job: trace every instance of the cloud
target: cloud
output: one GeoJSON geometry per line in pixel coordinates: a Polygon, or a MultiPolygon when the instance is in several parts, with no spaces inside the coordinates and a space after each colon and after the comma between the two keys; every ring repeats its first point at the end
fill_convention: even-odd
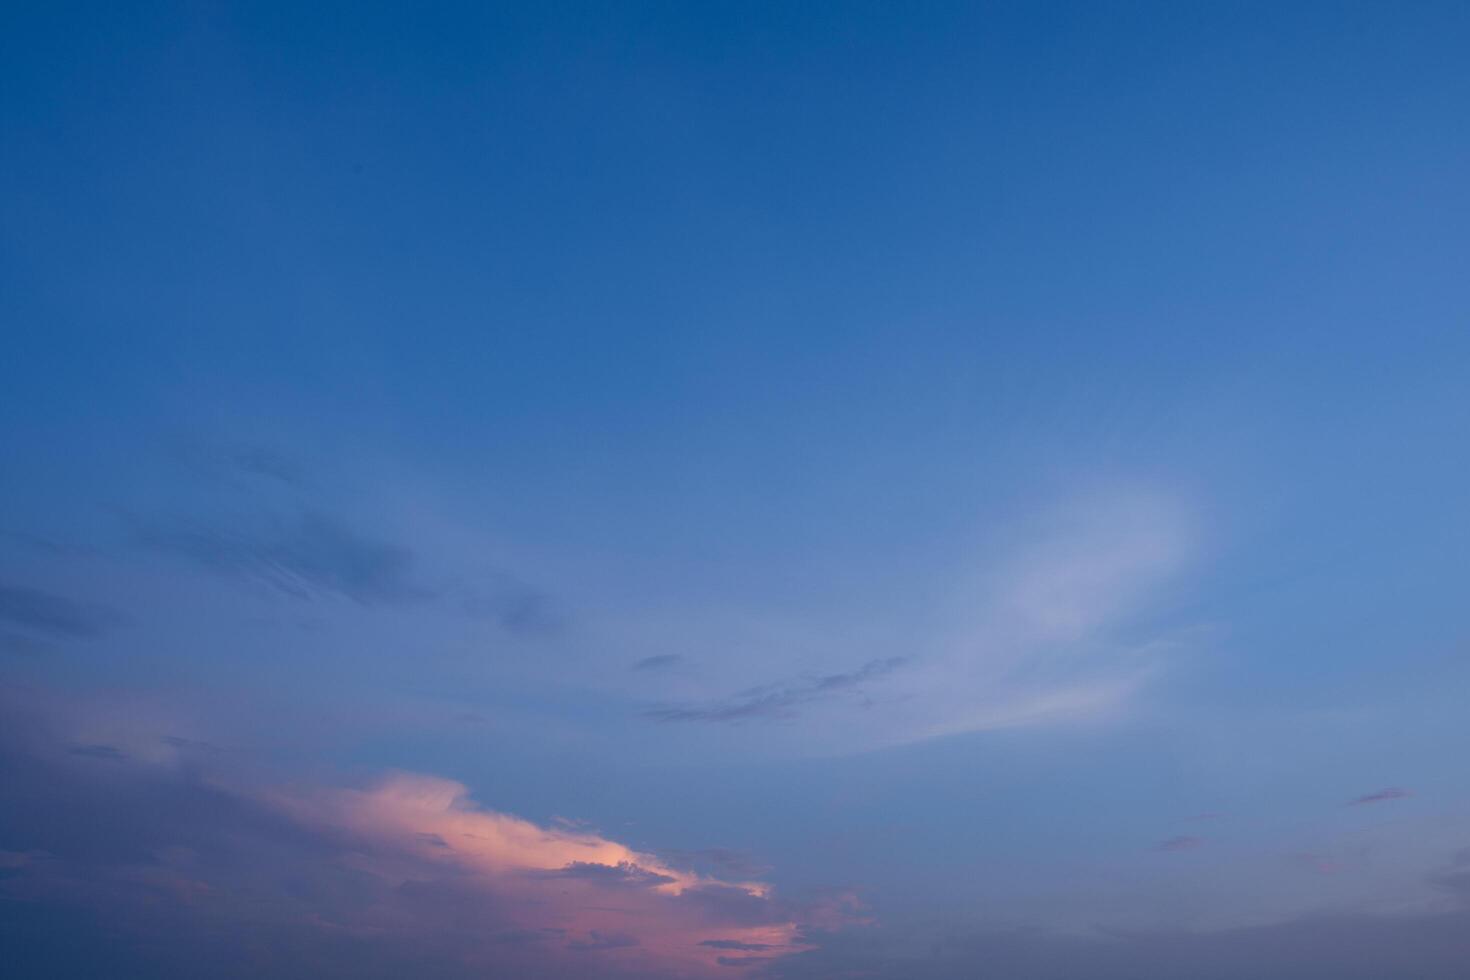
{"type": "Polygon", "coordinates": [[[676,654],[664,654],[646,657],[634,663],[631,669],[637,671],[657,670],[673,666],[683,661],[683,656],[676,654]]]}
{"type": "Polygon", "coordinates": [[[1469,909],[1470,907],[1470,848],[1458,853],[1451,862],[1448,869],[1431,877],[1431,883],[1448,891],[1469,909]]]}
{"type": "Polygon", "coordinates": [[[192,442],[180,446],[177,451],[181,462],[203,475],[217,480],[232,482],[239,477],[272,481],[293,489],[299,489],[307,483],[307,468],[299,459],[278,449],[254,443],[212,443],[192,442]]]}
{"type": "Polygon", "coordinates": [[[435,777],[399,772],[366,787],[248,782],[219,767],[219,755],[145,760],[95,751],[13,717],[0,727],[0,835],[7,853],[0,879],[0,933],[12,962],[44,962],[75,974],[173,978],[269,976],[472,978],[488,975],[539,977],[696,977],[729,973],[719,957],[732,950],[760,950],[775,958],[803,950],[803,908],[781,901],[765,882],[727,880],[674,868],[658,858],[581,827],[538,824],[475,804],[461,784],[435,777]],[[77,944],[64,948],[48,937],[59,927],[81,932],[77,944]],[[711,946],[710,937],[740,946],[711,946]]]}
{"type": "Polygon", "coordinates": [[[94,638],[125,622],[125,616],[113,609],[102,604],[82,602],[36,589],[13,585],[0,584],[0,619],[20,628],[35,631],[57,638],[94,638]]]}
{"type": "Polygon", "coordinates": [[[524,583],[508,575],[500,574],[466,594],[463,604],[464,610],[473,617],[493,620],[503,629],[512,634],[529,637],[553,633],[564,625],[566,617],[548,593],[524,583]]]}
{"type": "Polygon", "coordinates": [[[1399,788],[1387,788],[1361,796],[1349,801],[1348,806],[1358,806],[1393,800],[1408,798],[1412,796],[1412,792],[1399,788]]]}
{"type": "Polygon", "coordinates": [[[586,939],[569,941],[566,945],[568,949],[583,951],[588,951],[622,949],[639,946],[640,942],[638,938],[626,933],[604,933],[597,930],[590,930],[586,939]]]}
{"type": "Polygon", "coordinates": [[[469,584],[427,584],[420,574],[416,550],[357,529],[342,520],[316,510],[302,509],[273,515],[262,512],[230,523],[191,521],[137,522],[136,538],[143,547],[180,558],[208,571],[265,586],[276,593],[302,600],[335,595],[367,607],[412,605],[438,598],[456,598],[461,612],[473,618],[492,621],[508,633],[523,637],[543,636],[558,631],[568,618],[549,594],[506,573],[483,574],[469,584]]]}
{"type": "Polygon", "coordinates": [[[560,869],[544,872],[547,877],[594,881],[607,886],[651,887],[671,884],[677,880],[673,876],[652,871],[628,861],[619,862],[616,866],[575,860],[560,869]]]}
{"type": "Polygon", "coordinates": [[[908,661],[903,656],[870,661],[855,671],[822,676],[786,685],[767,685],[750,689],[728,700],[681,706],[660,706],[644,711],[645,716],[660,722],[731,722],[765,718],[781,718],[791,716],[796,708],[853,691],[865,682],[884,677],[908,661]]]}
{"type": "Polygon", "coordinates": [[[284,594],[305,600],[321,593],[339,594],[363,605],[393,604],[423,600],[433,594],[412,580],[413,553],[409,549],[359,533],[339,521],[319,513],[305,512],[292,519],[232,528],[198,525],[146,526],[140,532],[141,543],[156,550],[180,556],[213,571],[261,582],[284,594]]]}
{"type": "Polygon", "coordinates": [[[719,939],[721,940],[704,940],[700,945],[722,950],[741,951],[764,951],[774,948],[766,944],[744,942],[736,940],[719,939]]]}
{"type": "Polygon", "coordinates": [[[127,755],[114,746],[103,744],[81,744],[71,746],[67,749],[68,755],[111,761],[122,761],[127,759],[127,755]]]}
{"type": "Polygon", "coordinates": [[[719,868],[723,873],[747,877],[759,877],[771,871],[769,866],[742,852],[726,848],[713,847],[693,850],[661,849],[658,854],[667,862],[677,867],[694,868],[719,868]]]}
{"type": "Polygon", "coordinates": [[[1197,849],[1205,843],[1204,839],[1192,836],[1178,836],[1163,841],[1157,845],[1156,849],[1162,851],[1180,851],[1197,849]]]}
{"type": "Polygon", "coordinates": [[[1004,580],[994,612],[1034,641],[1072,643],[1083,641],[1144,599],[1150,591],[1178,570],[1188,551],[1187,523],[1179,503],[1166,495],[1135,489],[1100,493],[1049,514],[1026,549],[1002,567],[1004,580]]]}
{"type": "MultiPolygon", "coordinates": [[[[1153,618],[1194,551],[1197,537],[1190,511],[1176,496],[1150,487],[1116,485],[1093,488],[1030,514],[1016,514],[986,547],[950,569],[950,580],[931,582],[920,620],[885,608],[881,597],[826,621],[744,610],[720,610],[709,624],[701,616],[692,635],[687,614],[642,629],[634,641],[658,643],[662,649],[708,648],[723,641],[741,656],[704,658],[699,671],[621,682],[628,697],[643,701],[642,717],[662,724],[696,724],[712,729],[780,722],[742,736],[745,751],[790,752],[794,741],[806,755],[842,754],[973,732],[1072,724],[1118,717],[1138,692],[1166,669],[1171,655],[1209,633],[1205,626],[1153,618]],[[753,669],[763,670],[774,682],[741,688],[753,669]],[[861,706],[863,711],[825,710],[861,706]]],[[[713,731],[696,737],[714,743],[726,736],[713,731]]]]}

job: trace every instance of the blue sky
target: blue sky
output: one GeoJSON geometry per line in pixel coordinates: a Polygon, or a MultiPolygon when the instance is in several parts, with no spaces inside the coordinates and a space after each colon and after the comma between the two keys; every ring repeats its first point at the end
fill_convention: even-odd
{"type": "Polygon", "coordinates": [[[15,776],[0,794],[0,929],[28,976],[185,976],[202,961],[249,976],[638,976],[1084,977],[1454,977],[1468,957],[1470,784],[1463,773],[1470,397],[1465,260],[1470,242],[1470,12],[1460,4],[322,4],[10,5],[1,16],[0,425],[0,753],[15,776]]]}

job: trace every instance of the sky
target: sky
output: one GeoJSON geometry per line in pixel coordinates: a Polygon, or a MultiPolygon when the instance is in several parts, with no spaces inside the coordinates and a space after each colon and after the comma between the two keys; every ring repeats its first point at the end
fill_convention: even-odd
{"type": "Polygon", "coordinates": [[[1470,552],[1470,7],[1459,3],[145,3],[7,3],[0,12],[0,944],[13,978],[810,978],[1058,980],[1456,980],[1470,965],[1470,622],[1465,555],[1470,552]]]}

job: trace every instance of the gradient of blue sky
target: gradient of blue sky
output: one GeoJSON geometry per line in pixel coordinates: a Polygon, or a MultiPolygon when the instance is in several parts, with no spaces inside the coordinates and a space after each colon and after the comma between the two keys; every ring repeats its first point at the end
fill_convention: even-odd
{"type": "Polygon", "coordinates": [[[1470,778],[1465,775],[1470,379],[1470,9],[1462,4],[150,4],[9,4],[0,17],[0,330],[0,662],[5,758],[21,774],[0,791],[0,927],[34,977],[95,968],[95,949],[143,977],[241,958],[212,926],[280,904],[258,939],[273,975],[367,975],[353,929],[387,928],[343,896],[336,874],[441,884],[445,865],[496,909],[559,904],[562,886],[626,893],[646,933],[586,923],[534,935],[496,910],[446,936],[438,906],[397,888],[379,970],[432,960],[443,975],[704,975],[669,951],[703,928],[787,929],[782,950],[695,949],[717,975],[971,977],[984,963],[1012,978],[1228,976],[1460,976],[1470,955],[1470,778]],[[461,783],[479,807],[632,856],[638,879],[586,876],[535,848],[506,865],[421,850],[444,815],[392,802],[395,785],[449,800],[432,777],[461,783]],[[52,817],[121,799],[141,830],[52,817]],[[138,889],[161,876],[173,897],[136,915],[138,889]],[[338,838],[374,840],[367,871],[338,838]],[[176,882],[186,877],[213,896],[206,915],[176,882]],[[242,876],[238,850],[274,872],[242,876]]]}

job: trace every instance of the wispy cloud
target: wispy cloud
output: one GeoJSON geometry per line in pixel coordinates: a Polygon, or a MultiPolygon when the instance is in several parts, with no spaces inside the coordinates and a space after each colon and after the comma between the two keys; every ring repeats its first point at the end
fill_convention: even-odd
{"type": "Polygon", "coordinates": [[[1410,791],[1400,788],[1393,787],[1362,795],[1348,802],[1347,806],[1358,806],[1408,798],[1413,795],[1410,791]]]}
{"type": "Polygon", "coordinates": [[[69,755],[117,762],[127,759],[127,755],[115,746],[104,744],[77,744],[68,747],[67,751],[69,755]]]}
{"type": "Polygon", "coordinates": [[[400,603],[426,599],[433,593],[413,580],[413,552],[408,548],[358,532],[337,519],[315,512],[304,512],[294,517],[229,527],[210,524],[184,523],[146,525],[139,530],[140,541],[149,548],[183,557],[212,571],[260,582],[284,594],[304,600],[323,593],[340,595],[364,605],[400,603]]]}
{"type": "MultiPolygon", "coordinates": [[[[1014,520],[1010,549],[986,551],[958,570],[949,590],[937,590],[924,619],[897,624],[883,622],[882,606],[845,610],[840,621],[826,622],[720,611],[718,631],[750,655],[701,661],[701,670],[658,679],[640,676],[636,697],[658,682],[662,696],[641,711],[644,718],[665,724],[742,725],[779,721],[768,730],[789,733],[810,754],[840,753],[978,731],[1066,724],[1115,717],[1146,684],[1164,669],[1171,654],[1205,632],[1186,624],[1152,625],[1149,618],[1195,549],[1191,515],[1176,496],[1156,489],[1113,485],[1084,493],[1014,520]],[[735,663],[744,674],[762,667],[781,680],[741,689],[735,663]],[[842,649],[862,649],[862,666],[843,669],[842,649]],[[863,711],[818,710],[859,706],[863,711]]],[[[708,647],[709,637],[671,632],[660,623],[647,632],[653,643],[708,647]]],[[[650,675],[667,660],[660,658],[641,668],[650,675]]],[[[775,734],[752,743],[775,748],[775,734]]],[[[686,617],[674,622],[687,630],[686,617]]]]}
{"type": "Polygon", "coordinates": [[[308,468],[298,457],[278,448],[258,443],[219,441],[192,441],[178,446],[178,458],[186,465],[203,476],[222,482],[237,482],[239,478],[262,479],[278,483],[293,489],[299,489],[307,483],[308,468]]]}
{"type": "Polygon", "coordinates": [[[474,589],[465,589],[463,609],[473,617],[491,619],[507,632],[522,636],[539,636],[554,633],[565,624],[566,615],[549,593],[501,573],[479,582],[474,589]]]}
{"type": "Polygon", "coordinates": [[[769,950],[775,948],[767,944],[743,942],[738,940],[722,939],[703,940],[700,945],[722,950],[756,952],[769,950]]]}
{"type": "Polygon", "coordinates": [[[37,589],[14,585],[0,584],[0,619],[17,627],[42,633],[57,638],[94,638],[127,621],[117,610],[102,604],[79,601],[37,589]]]}
{"type": "Polygon", "coordinates": [[[767,685],[749,689],[727,700],[680,706],[663,706],[647,709],[645,716],[663,722],[733,722],[753,719],[789,717],[800,707],[856,691],[865,683],[887,675],[908,661],[903,657],[892,657],[870,661],[854,671],[826,675],[781,685],[767,685]]]}

